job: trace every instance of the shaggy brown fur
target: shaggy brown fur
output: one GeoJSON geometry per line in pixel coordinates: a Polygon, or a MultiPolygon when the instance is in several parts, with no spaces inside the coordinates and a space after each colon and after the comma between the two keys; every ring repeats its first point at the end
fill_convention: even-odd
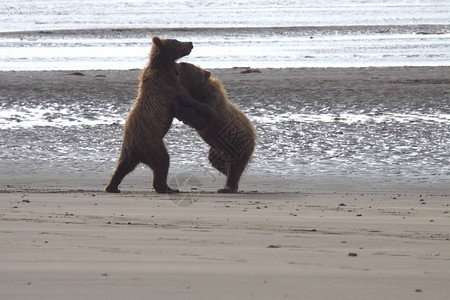
{"type": "Polygon", "coordinates": [[[192,43],[154,37],[148,64],[141,73],[138,94],[136,100],[127,117],[125,124],[122,146],[115,171],[104,191],[109,192],[120,192],[118,187],[124,177],[136,167],[138,163],[143,163],[149,166],[153,171],[153,188],[159,193],[179,192],[168,187],[167,180],[169,165],[169,155],[163,142],[163,138],[171,126],[175,111],[175,101],[183,100],[189,97],[179,82],[176,60],[189,54],[193,47],[192,43]]]}
{"type": "Polygon", "coordinates": [[[217,191],[223,193],[234,193],[238,191],[238,184],[241,176],[251,158],[256,142],[256,132],[251,122],[239,108],[227,99],[226,92],[222,84],[219,79],[211,77],[211,72],[187,63],[178,63],[181,83],[195,100],[208,105],[215,114],[203,111],[197,107],[195,110],[182,110],[177,113],[184,122],[197,130],[200,135],[210,146],[208,158],[212,165],[219,171],[227,176],[226,184],[224,188],[217,191]],[[207,126],[197,127],[194,122],[198,122],[201,118],[207,126]]]}

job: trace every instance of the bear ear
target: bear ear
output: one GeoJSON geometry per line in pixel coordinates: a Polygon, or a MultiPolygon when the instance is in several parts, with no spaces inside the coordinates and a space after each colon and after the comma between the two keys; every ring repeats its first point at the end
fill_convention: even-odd
{"type": "Polygon", "coordinates": [[[155,35],[152,39],[152,43],[157,46],[160,47],[162,46],[162,42],[160,38],[156,36],[155,35]]]}
{"type": "Polygon", "coordinates": [[[208,79],[211,77],[211,72],[207,71],[205,71],[205,78],[208,79]]]}

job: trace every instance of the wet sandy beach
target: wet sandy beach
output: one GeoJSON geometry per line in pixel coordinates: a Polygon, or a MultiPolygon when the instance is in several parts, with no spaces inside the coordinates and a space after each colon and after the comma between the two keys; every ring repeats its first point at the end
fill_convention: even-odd
{"type": "Polygon", "coordinates": [[[214,193],[226,180],[211,168],[206,159],[206,145],[186,126],[175,122],[165,140],[171,156],[170,185],[178,185],[184,193],[175,196],[159,195],[151,191],[151,171],[141,167],[126,178],[120,195],[104,194],[102,190],[112,172],[119,150],[124,119],[135,98],[139,70],[121,71],[41,72],[2,72],[0,83],[1,116],[0,123],[0,299],[108,299],[112,298],[157,299],[300,299],[443,299],[450,293],[449,158],[449,119],[450,67],[424,67],[418,68],[310,69],[260,69],[261,73],[241,74],[242,69],[215,69],[212,73],[222,80],[232,100],[248,114],[258,131],[259,138],[254,161],[243,178],[238,195],[219,195],[214,193]],[[183,183],[180,179],[187,175],[194,179],[183,183]]]}

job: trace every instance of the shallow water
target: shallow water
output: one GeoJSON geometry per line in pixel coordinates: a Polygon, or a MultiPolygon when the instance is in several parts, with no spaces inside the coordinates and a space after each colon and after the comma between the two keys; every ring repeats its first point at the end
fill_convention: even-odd
{"type": "MultiPolygon", "coordinates": [[[[245,176],[282,176],[288,178],[303,178],[307,176],[351,176],[381,179],[385,181],[398,180],[418,182],[448,182],[450,175],[450,154],[448,150],[450,142],[450,106],[448,101],[426,91],[420,92],[414,98],[402,97],[402,90],[386,91],[369,101],[363,98],[365,92],[350,91],[346,94],[339,90],[330,93],[322,93],[301,88],[284,91],[283,97],[278,96],[280,89],[252,90],[252,97],[248,97],[244,87],[236,85],[228,88],[230,98],[241,107],[255,125],[258,133],[258,142],[253,162],[245,176]]],[[[44,170],[65,173],[112,172],[120,149],[124,121],[132,103],[129,94],[117,95],[115,91],[110,91],[116,94],[113,100],[106,94],[100,95],[79,94],[77,102],[60,94],[48,100],[31,94],[21,102],[14,99],[1,98],[0,117],[0,160],[5,168],[0,169],[0,174],[14,170],[26,170],[27,174],[38,174],[44,170]]],[[[175,120],[165,139],[171,158],[171,174],[188,170],[194,174],[219,176],[207,160],[207,146],[192,129],[175,120]]],[[[147,169],[142,174],[151,175],[147,169]]]]}
{"type": "MultiPolygon", "coordinates": [[[[436,34],[417,34],[419,28],[397,28],[398,34],[372,32],[372,28],[337,29],[333,32],[322,30],[287,29],[289,35],[275,31],[256,32],[246,37],[246,30],[235,30],[228,35],[207,36],[201,33],[194,34],[171,33],[169,37],[194,42],[194,48],[191,54],[182,60],[192,62],[207,68],[262,67],[268,68],[299,67],[356,67],[379,66],[443,66],[450,65],[450,32],[450,26],[427,29],[436,34]]],[[[100,38],[78,36],[70,37],[52,34],[28,35],[21,37],[0,37],[1,56],[0,61],[0,70],[67,70],[100,69],[125,69],[142,68],[150,49],[149,36],[154,35],[149,32],[148,36],[140,37],[132,31],[126,33],[121,39],[115,36],[100,38]]]]}

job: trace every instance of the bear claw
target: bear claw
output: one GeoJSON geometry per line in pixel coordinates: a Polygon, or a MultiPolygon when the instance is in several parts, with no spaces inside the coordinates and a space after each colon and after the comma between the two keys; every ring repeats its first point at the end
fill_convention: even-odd
{"type": "Polygon", "coordinates": [[[237,188],[235,189],[230,187],[227,187],[220,189],[216,192],[221,193],[238,193],[237,188]]]}
{"type": "Polygon", "coordinates": [[[120,193],[120,190],[118,188],[114,188],[110,187],[107,186],[104,190],[105,192],[110,193],[120,193]]]}
{"type": "Polygon", "coordinates": [[[181,192],[177,189],[173,189],[169,187],[165,188],[167,189],[156,189],[154,190],[158,193],[165,194],[163,193],[170,194],[180,193],[181,192]]]}
{"type": "Polygon", "coordinates": [[[170,194],[176,193],[180,193],[180,191],[178,189],[174,189],[168,188],[167,193],[170,194]]]}

